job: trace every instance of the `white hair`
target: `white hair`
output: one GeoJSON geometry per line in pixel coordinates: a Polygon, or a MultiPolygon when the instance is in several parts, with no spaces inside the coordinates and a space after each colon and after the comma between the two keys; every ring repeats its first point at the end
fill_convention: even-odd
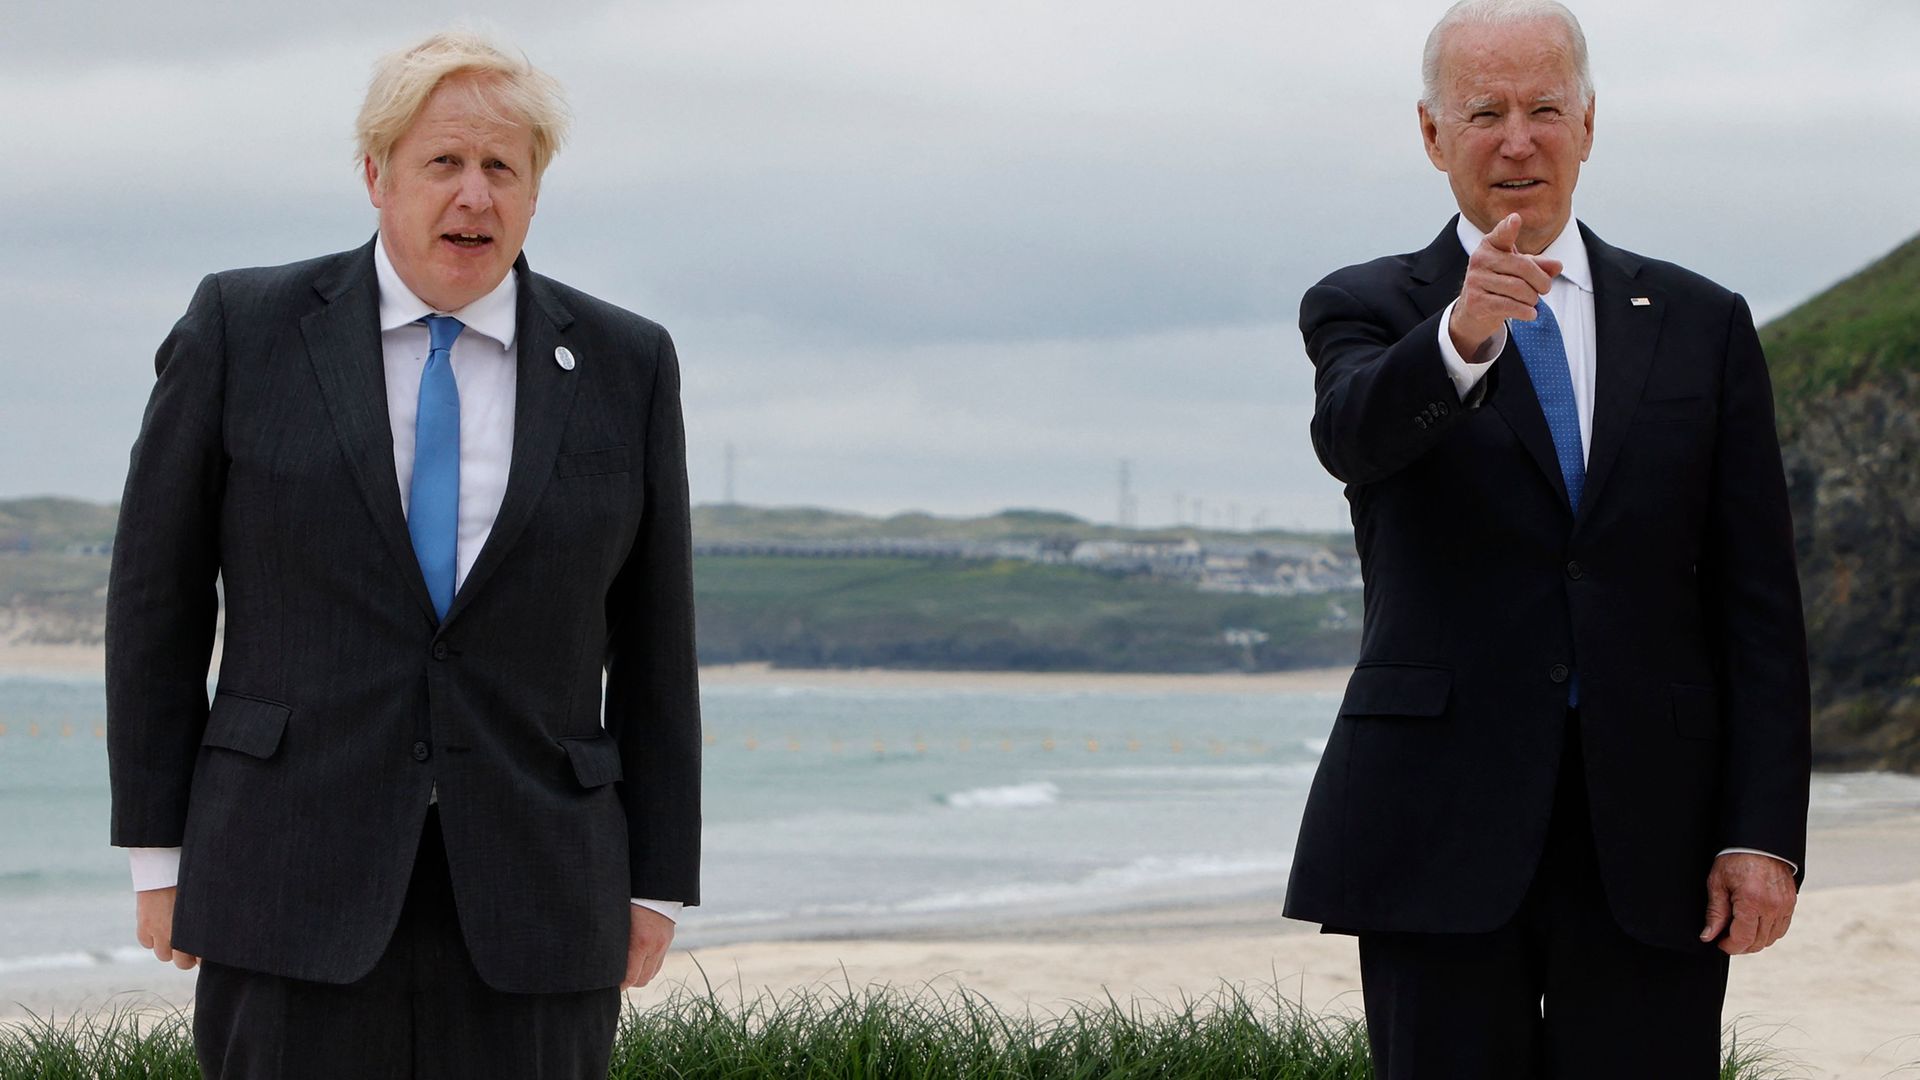
{"type": "Polygon", "coordinates": [[[1578,92],[1583,104],[1591,104],[1595,96],[1585,35],[1575,15],[1558,0],[1459,0],[1443,15],[1426,40],[1422,62],[1423,92],[1421,102],[1431,112],[1437,111],[1440,103],[1441,64],[1447,37],[1453,29],[1465,25],[1496,26],[1546,20],[1559,22],[1567,34],[1578,92]]]}

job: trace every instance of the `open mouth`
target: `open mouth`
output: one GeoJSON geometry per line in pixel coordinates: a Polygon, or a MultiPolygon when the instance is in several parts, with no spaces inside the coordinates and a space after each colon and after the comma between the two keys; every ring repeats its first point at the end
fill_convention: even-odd
{"type": "Polygon", "coordinates": [[[457,247],[471,249],[482,248],[492,243],[492,237],[488,234],[468,232],[450,232],[442,234],[441,238],[457,247]]]}
{"type": "Polygon", "coordinates": [[[1503,181],[1493,185],[1498,189],[1514,191],[1528,189],[1539,185],[1543,182],[1536,179],[1523,179],[1503,181]]]}

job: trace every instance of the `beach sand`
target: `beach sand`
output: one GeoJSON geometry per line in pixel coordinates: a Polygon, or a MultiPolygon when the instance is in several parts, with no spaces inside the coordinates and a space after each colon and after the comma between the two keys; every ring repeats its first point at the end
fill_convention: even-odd
{"type": "MultiPolygon", "coordinates": [[[[1283,920],[1277,897],[1263,902],[1163,908],[1053,920],[1021,917],[996,925],[855,939],[752,942],[673,951],[657,983],[629,995],[638,1007],[658,1002],[676,986],[702,993],[710,983],[724,1000],[803,987],[834,989],[882,984],[906,990],[968,988],[1007,1008],[1047,1014],[1077,1001],[1168,1002],[1205,995],[1225,982],[1245,985],[1255,996],[1277,991],[1317,1011],[1360,1011],[1357,954],[1352,938],[1316,934],[1311,926],[1283,920]]],[[[1789,1075],[1825,1080],[1920,1076],[1920,814],[1815,830],[1808,855],[1813,874],[1786,939],[1764,953],[1734,960],[1725,1015],[1742,1034],[1775,1046],[1795,1068],[1789,1075]]],[[[188,1003],[194,976],[154,962],[38,974],[38,987],[0,978],[0,1015],[66,1015],[118,1003],[188,1003]]]]}
{"type": "MultiPolygon", "coordinates": [[[[700,991],[709,982],[726,998],[806,986],[835,988],[883,983],[905,989],[967,987],[1007,1007],[1044,1013],[1074,1002],[1114,998],[1172,1002],[1205,994],[1225,982],[1245,985],[1258,997],[1275,987],[1286,996],[1318,1011],[1360,1011],[1357,951],[1352,938],[1317,934],[1311,926],[1283,920],[1278,897],[1270,902],[1081,916],[1062,921],[1019,920],[960,933],[906,935],[880,939],[750,943],[674,952],[659,983],[630,995],[637,1005],[659,1000],[675,984],[700,991]]],[[[1816,1080],[1856,1080],[1920,1074],[1920,815],[1816,831],[1807,858],[1816,875],[1802,895],[1790,934],[1772,949],[1733,962],[1725,1016],[1741,1033],[1777,1048],[1796,1075],[1816,1080]]]]}
{"type": "MultiPolygon", "coordinates": [[[[1343,690],[1352,668],[1311,669],[1285,672],[1188,674],[1065,672],[937,671],[877,669],[784,669],[765,664],[707,665],[699,671],[702,686],[777,686],[909,690],[930,689],[1053,692],[1166,693],[1261,693],[1338,692],[1343,690]]],[[[56,645],[19,643],[0,638],[0,675],[102,675],[105,669],[103,645],[56,645]]]]}
{"type": "MultiPolygon", "coordinates": [[[[1234,982],[1261,996],[1273,988],[1314,1010],[1360,1012],[1357,954],[1352,938],[1316,934],[1313,927],[1283,920],[1278,895],[1268,901],[1183,906],[1055,919],[1024,917],[998,923],[852,939],[752,942],[674,950],[658,982],[630,996],[640,1007],[660,1000],[676,986],[700,991],[710,983],[725,999],[810,986],[966,987],[1008,1008],[1050,1012],[1076,1001],[1180,1001],[1234,982]]],[[[1920,814],[1896,807],[1861,819],[1820,825],[1810,835],[1810,878],[1788,937],[1770,950],[1733,963],[1726,1014],[1740,1032],[1776,1047],[1810,1080],[1920,1076],[1920,814]]],[[[706,686],[773,685],[887,688],[1010,689],[1046,692],[1187,692],[1340,691],[1346,670],[1243,675],[1131,675],[789,670],[743,665],[702,669],[706,686]]],[[[32,1013],[62,1017],[115,1004],[190,1002],[194,975],[155,962],[78,966],[71,970],[0,974],[0,1019],[32,1013]]],[[[101,649],[81,647],[0,645],[0,672],[81,675],[101,671],[101,649]]],[[[698,928],[698,911],[686,916],[688,929],[698,928]]]]}

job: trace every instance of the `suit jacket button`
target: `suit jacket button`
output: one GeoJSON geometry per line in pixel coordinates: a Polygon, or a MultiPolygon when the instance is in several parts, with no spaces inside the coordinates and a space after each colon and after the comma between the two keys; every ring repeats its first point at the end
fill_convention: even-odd
{"type": "Polygon", "coordinates": [[[445,661],[449,655],[449,649],[445,642],[435,642],[432,648],[432,655],[435,660],[445,661]]]}
{"type": "Polygon", "coordinates": [[[427,743],[423,741],[416,741],[412,747],[412,755],[414,759],[419,762],[424,762],[430,757],[430,749],[427,743]]]}
{"type": "Polygon", "coordinates": [[[1577,561],[1569,561],[1566,565],[1566,572],[1569,578],[1577,580],[1581,578],[1583,574],[1583,569],[1577,561]]]}
{"type": "Polygon", "coordinates": [[[1551,681],[1557,684],[1566,682],[1570,675],[1570,670],[1565,664],[1554,664],[1549,671],[1549,677],[1551,681]]]}

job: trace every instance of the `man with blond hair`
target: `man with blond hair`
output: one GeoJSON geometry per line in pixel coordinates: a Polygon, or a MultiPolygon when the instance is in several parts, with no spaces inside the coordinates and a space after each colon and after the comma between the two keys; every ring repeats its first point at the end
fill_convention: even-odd
{"type": "Polygon", "coordinates": [[[1804,854],[1809,773],[1808,674],[1790,524],[1766,367],[1746,302],[1698,274],[1610,246],[1572,216],[1573,188],[1593,143],[1594,95],[1584,36],[1574,15],[1553,0],[1466,0],[1449,10],[1429,36],[1418,115],[1427,156],[1447,176],[1460,212],[1424,250],[1340,269],[1305,294],[1300,320],[1317,387],[1311,438],[1324,466],[1347,485],[1366,582],[1363,646],[1308,799],[1287,899],[1287,914],[1358,935],[1364,999],[1376,1072],[1382,1079],[1716,1078],[1728,957],[1763,950],[1788,929],[1804,854]]]}
{"type": "Polygon", "coordinates": [[[680,906],[697,902],[700,750],[683,433],[676,354],[662,327],[533,272],[521,252],[545,168],[565,137],[566,113],[553,79],[473,34],[442,33],[379,63],[358,122],[359,157],[379,232],[360,248],[291,265],[211,274],[157,354],[157,382],[132,454],[114,552],[107,630],[112,843],[132,850],[140,943],[183,968],[200,964],[193,1034],[208,1077],[604,1077],[623,988],[646,983],[660,967],[680,906]],[[211,704],[205,681],[223,600],[224,647],[211,704]]]}

